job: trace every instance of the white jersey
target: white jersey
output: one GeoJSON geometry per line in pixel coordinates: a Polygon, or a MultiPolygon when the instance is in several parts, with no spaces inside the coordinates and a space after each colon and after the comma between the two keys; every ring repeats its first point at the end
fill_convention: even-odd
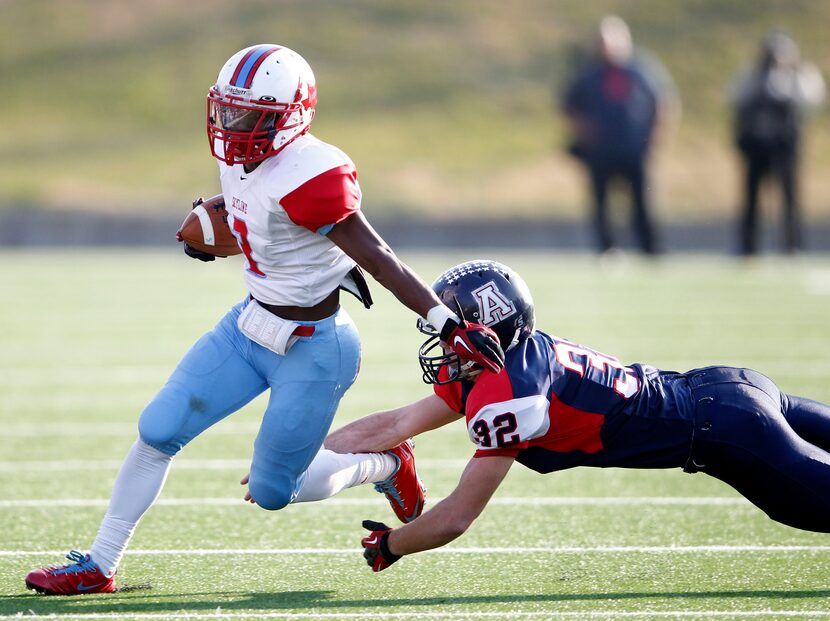
{"type": "Polygon", "coordinates": [[[264,160],[252,173],[246,173],[240,164],[229,166],[220,161],[220,181],[228,215],[228,222],[246,258],[245,282],[249,292],[255,299],[269,304],[308,307],[317,304],[338,287],[356,263],[325,236],[333,226],[360,209],[361,195],[354,165],[348,156],[339,149],[307,134],[297,138],[276,155],[264,160]]]}

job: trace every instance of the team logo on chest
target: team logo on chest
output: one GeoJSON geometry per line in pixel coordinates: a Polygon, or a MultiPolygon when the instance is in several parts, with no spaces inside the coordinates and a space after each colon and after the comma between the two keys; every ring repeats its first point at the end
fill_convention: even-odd
{"type": "Polygon", "coordinates": [[[516,313],[515,305],[499,291],[494,282],[495,281],[491,281],[472,291],[478,303],[480,317],[479,322],[487,326],[492,325],[516,313]]]}
{"type": "Polygon", "coordinates": [[[236,197],[232,197],[232,207],[233,209],[242,213],[247,213],[248,209],[248,206],[246,202],[236,197]]]}

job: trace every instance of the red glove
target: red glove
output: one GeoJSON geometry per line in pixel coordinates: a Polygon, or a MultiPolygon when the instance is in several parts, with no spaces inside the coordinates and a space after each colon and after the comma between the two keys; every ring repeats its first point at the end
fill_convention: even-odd
{"type": "Polygon", "coordinates": [[[391,528],[383,523],[376,522],[369,520],[364,520],[362,523],[363,528],[371,531],[370,535],[365,537],[360,541],[364,549],[363,555],[373,572],[378,572],[387,568],[402,557],[391,553],[388,547],[388,539],[391,528]]]}
{"type": "Polygon", "coordinates": [[[441,332],[441,340],[455,352],[461,360],[474,362],[493,373],[497,373],[504,367],[504,353],[498,341],[498,337],[493,330],[482,324],[470,323],[463,319],[460,325],[448,319],[441,332]]]}

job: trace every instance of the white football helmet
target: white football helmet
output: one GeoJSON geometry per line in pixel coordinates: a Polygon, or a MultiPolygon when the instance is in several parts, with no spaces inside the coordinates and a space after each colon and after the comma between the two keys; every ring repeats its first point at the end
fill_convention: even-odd
{"type": "Polygon", "coordinates": [[[267,44],[249,47],[236,53],[225,63],[207,97],[207,132],[213,156],[229,165],[241,163],[249,164],[261,161],[276,154],[295,138],[307,132],[314,115],[317,98],[316,82],[310,66],[300,55],[289,48],[267,44]]]}

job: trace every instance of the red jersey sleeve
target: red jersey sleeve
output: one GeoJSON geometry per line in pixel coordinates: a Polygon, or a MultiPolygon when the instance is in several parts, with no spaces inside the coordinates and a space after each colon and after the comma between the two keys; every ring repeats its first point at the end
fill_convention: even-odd
{"type": "MultiPolygon", "coordinates": [[[[479,437],[477,432],[484,432],[475,427],[477,416],[482,409],[491,404],[503,402],[510,402],[514,396],[513,388],[507,370],[503,370],[496,374],[486,373],[481,376],[468,397],[466,413],[468,428],[471,432],[471,439],[475,440],[479,437]]],[[[515,443],[505,447],[493,446],[490,438],[487,448],[478,448],[473,457],[502,456],[517,457],[521,449],[527,448],[528,442],[515,443]]]]}
{"type": "MultiPolygon", "coordinates": [[[[446,384],[435,384],[433,387],[435,394],[446,403],[449,408],[458,413],[462,413],[464,407],[462,402],[461,385],[459,381],[446,384]]],[[[445,371],[442,368],[441,372],[445,371]]]]}
{"type": "Polygon", "coordinates": [[[526,442],[507,448],[503,448],[488,450],[479,449],[474,453],[473,457],[478,458],[494,456],[505,456],[517,458],[521,450],[526,448],[530,445],[526,442]]]}
{"type": "Polygon", "coordinates": [[[283,197],[280,203],[293,223],[315,232],[321,228],[341,222],[360,208],[361,194],[354,166],[347,164],[329,170],[310,179],[283,197]]]}

